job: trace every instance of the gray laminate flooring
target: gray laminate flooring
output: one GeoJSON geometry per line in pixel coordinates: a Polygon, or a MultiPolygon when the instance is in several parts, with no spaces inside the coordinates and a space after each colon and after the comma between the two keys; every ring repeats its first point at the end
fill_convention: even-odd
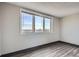
{"type": "Polygon", "coordinates": [[[79,47],[78,46],[65,43],[61,42],[57,42],[55,43],[54,43],[45,47],[37,49],[37,50],[32,51],[28,53],[26,52],[12,56],[15,57],[79,57],[79,47]]]}

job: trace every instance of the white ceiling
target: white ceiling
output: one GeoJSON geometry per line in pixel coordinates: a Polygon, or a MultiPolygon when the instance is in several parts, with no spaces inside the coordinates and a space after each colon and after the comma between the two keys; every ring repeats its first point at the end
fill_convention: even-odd
{"type": "Polygon", "coordinates": [[[79,2],[9,2],[10,4],[14,4],[22,7],[31,9],[45,13],[59,17],[67,16],[72,14],[79,13],[79,2]]]}

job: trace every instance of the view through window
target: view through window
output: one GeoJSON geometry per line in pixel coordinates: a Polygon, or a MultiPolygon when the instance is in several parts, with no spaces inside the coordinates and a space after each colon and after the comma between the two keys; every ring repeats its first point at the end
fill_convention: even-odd
{"type": "Polygon", "coordinates": [[[35,32],[42,32],[43,30],[43,17],[37,16],[35,16],[35,32]]]}
{"type": "Polygon", "coordinates": [[[46,18],[45,19],[45,32],[50,32],[50,19],[46,18]]]}
{"type": "Polygon", "coordinates": [[[21,27],[22,31],[30,32],[34,32],[32,31],[37,32],[50,32],[50,20],[52,20],[46,17],[43,17],[30,14],[23,12],[21,12],[21,27]],[[34,29],[34,30],[33,31],[33,29],[34,29]]]}
{"type": "Polygon", "coordinates": [[[32,15],[25,13],[21,13],[21,17],[22,25],[22,30],[25,31],[32,31],[32,15]]]}

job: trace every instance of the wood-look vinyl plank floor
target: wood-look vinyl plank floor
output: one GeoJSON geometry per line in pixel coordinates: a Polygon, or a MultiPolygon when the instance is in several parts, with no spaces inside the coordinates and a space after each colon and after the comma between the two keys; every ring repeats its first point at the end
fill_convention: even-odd
{"type": "Polygon", "coordinates": [[[24,53],[18,54],[11,57],[79,57],[79,46],[74,45],[61,42],[56,42],[58,43],[55,43],[46,47],[40,48],[31,52],[27,53],[26,52],[24,53]]]}

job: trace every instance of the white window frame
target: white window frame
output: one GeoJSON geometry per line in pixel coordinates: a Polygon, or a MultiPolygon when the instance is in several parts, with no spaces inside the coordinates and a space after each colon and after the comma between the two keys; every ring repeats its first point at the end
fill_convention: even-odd
{"type": "MultiPolygon", "coordinates": [[[[32,15],[32,26],[33,26],[33,15],[29,13],[26,14],[32,15]]],[[[27,31],[27,32],[32,32],[33,31],[33,27],[31,31],[27,31],[27,29],[25,31],[27,31]]],[[[22,26],[21,26],[21,29],[22,29],[22,26]]],[[[23,21],[23,23],[25,22],[23,21]]],[[[21,19],[22,20],[22,18],[21,19]]],[[[22,13],[22,12],[21,12],[22,13]]],[[[22,25],[22,24],[21,24],[22,25]]]]}
{"type": "MultiPolygon", "coordinates": [[[[50,31],[48,32],[51,32],[51,21],[52,17],[50,16],[49,16],[36,12],[30,10],[24,9],[21,8],[20,11],[20,23],[19,21],[20,25],[20,32],[22,32],[22,28],[21,19],[21,13],[24,12],[28,14],[29,14],[33,15],[32,24],[32,32],[35,32],[35,16],[38,16],[43,17],[43,31],[40,32],[44,32],[45,26],[45,18],[51,19],[50,20],[50,31]]],[[[29,32],[29,31],[28,30],[28,32],[29,32]]]]}
{"type": "MultiPolygon", "coordinates": [[[[50,19],[50,29],[49,32],[51,32],[51,18],[47,18],[50,19]]],[[[45,23],[44,23],[44,29],[45,29],[45,23]]],[[[45,19],[44,19],[44,22],[45,22],[45,19]]],[[[45,18],[46,18],[46,17],[45,18]]]]}

